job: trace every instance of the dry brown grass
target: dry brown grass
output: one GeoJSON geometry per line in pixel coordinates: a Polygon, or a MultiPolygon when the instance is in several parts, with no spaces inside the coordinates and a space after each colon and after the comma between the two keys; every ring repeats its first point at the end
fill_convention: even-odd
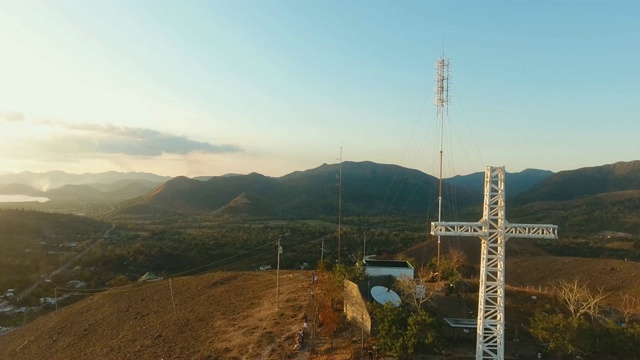
{"type": "MultiPolygon", "coordinates": [[[[267,359],[297,359],[299,354],[293,350],[293,332],[301,326],[300,319],[308,304],[309,271],[282,271],[280,282],[280,310],[275,312],[275,271],[262,272],[224,272],[192,277],[172,279],[177,311],[174,315],[168,280],[120,288],[111,292],[93,296],[39,319],[0,338],[0,359],[267,359]]],[[[617,307],[622,298],[618,295],[627,293],[640,299],[640,263],[601,259],[566,258],[534,255],[525,251],[521,256],[508,257],[506,282],[515,288],[537,287],[550,287],[554,281],[578,279],[593,288],[602,287],[611,294],[606,303],[617,307]]],[[[310,354],[311,359],[347,359],[360,351],[360,333],[346,326],[340,329],[330,348],[327,339],[317,338],[310,354]]],[[[527,319],[517,313],[530,313],[537,302],[532,302],[530,294],[512,291],[510,287],[507,292],[508,320],[517,324],[526,323],[527,319]]],[[[448,295],[433,300],[447,316],[475,317],[477,295],[471,294],[464,301],[464,307],[448,295]]],[[[526,249],[528,244],[518,250],[526,249]]]]}
{"type": "Polygon", "coordinates": [[[292,352],[293,331],[300,326],[300,318],[308,301],[308,275],[302,272],[281,271],[280,280],[280,311],[275,311],[275,272],[242,272],[216,273],[194,277],[172,279],[176,309],[174,314],[168,280],[116,289],[110,293],[96,295],[41,318],[0,338],[0,358],[7,359],[262,359],[296,358],[297,354],[292,352]]]}
{"type": "Polygon", "coordinates": [[[621,295],[628,294],[640,300],[640,263],[619,260],[578,258],[544,256],[546,257],[515,258],[507,261],[506,280],[509,285],[520,287],[532,286],[549,289],[553,284],[563,280],[568,281],[577,280],[595,291],[599,288],[603,289],[605,293],[610,293],[604,302],[615,307],[621,307],[621,295]]]}

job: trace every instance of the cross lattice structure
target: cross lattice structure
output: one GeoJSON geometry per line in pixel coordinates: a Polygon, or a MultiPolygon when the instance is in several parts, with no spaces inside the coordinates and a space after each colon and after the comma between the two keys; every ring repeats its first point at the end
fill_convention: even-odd
{"type": "Polygon", "coordinates": [[[491,359],[504,359],[505,339],[505,246],[507,239],[515,238],[557,239],[557,225],[551,225],[509,224],[506,219],[505,210],[505,174],[504,167],[496,167],[486,166],[485,174],[483,217],[479,222],[431,222],[431,235],[452,236],[479,237],[482,242],[477,327],[476,354],[476,360],[491,359]]]}

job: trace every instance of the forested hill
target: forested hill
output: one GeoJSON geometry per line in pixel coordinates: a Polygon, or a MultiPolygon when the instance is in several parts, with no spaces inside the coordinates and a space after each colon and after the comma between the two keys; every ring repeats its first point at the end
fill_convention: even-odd
{"type": "Polygon", "coordinates": [[[555,173],[535,185],[527,191],[519,195],[516,199],[517,203],[521,204],[539,201],[561,201],[572,200],[600,194],[632,190],[640,190],[640,160],[630,162],[622,162],[594,167],[589,167],[555,173]]]}
{"type": "MultiPolygon", "coordinates": [[[[161,185],[145,196],[129,202],[123,211],[128,211],[132,206],[140,210],[158,211],[163,210],[195,212],[224,212],[236,214],[264,215],[288,217],[308,217],[337,216],[339,196],[339,164],[324,165],[305,171],[297,172],[278,178],[267,177],[256,173],[227,177],[213,177],[206,181],[200,181],[183,177],[175,178],[161,185]]],[[[367,215],[425,215],[433,206],[437,197],[438,179],[419,171],[394,165],[377,164],[370,162],[343,162],[342,167],[342,211],[346,216],[367,215]]],[[[464,189],[447,186],[447,192],[457,194],[450,200],[450,206],[464,207],[473,203],[475,199],[464,189]]]]}
{"type": "MultiPolygon", "coordinates": [[[[205,181],[179,177],[166,182],[147,195],[125,203],[121,208],[122,213],[149,212],[155,214],[171,212],[197,212],[278,218],[338,218],[340,164],[324,164],[316,168],[292,173],[279,178],[268,177],[256,173],[236,176],[212,177],[205,181]]],[[[636,191],[640,188],[640,161],[567,171],[554,174],[547,171],[529,169],[519,173],[507,174],[506,183],[507,193],[522,191],[519,195],[508,199],[510,219],[514,221],[541,221],[560,225],[563,230],[587,232],[613,230],[640,233],[636,228],[638,224],[630,215],[640,212],[636,191]],[[608,209],[606,222],[601,215],[603,209],[608,209]]],[[[397,166],[367,162],[343,162],[342,167],[342,216],[408,216],[427,219],[434,216],[437,210],[438,179],[417,170],[397,166]]],[[[473,174],[445,180],[443,214],[458,214],[459,221],[476,220],[481,213],[483,174],[473,174]]]]}
{"type": "Polygon", "coordinates": [[[635,235],[640,235],[640,160],[559,172],[550,176],[511,201],[511,214],[520,221],[548,222],[559,225],[562,233],[598,234],[602,232],[611,232],[635,235]]]}
{"type": "MultiPolygon", "coordinates": [[[[505,177],[505,191],[507,199],[515,197],[531,188],[540,182],[546,179],[554,173],[548,170],[530,169],[526,169],[522,171],[515,173],[506,172],[505,177]]],[[[484,185],[484,172],[472,173],[474,174],[455,176],[447,180],[450,184],[462,187],[475,194],[482,194],[484,185]]]]}

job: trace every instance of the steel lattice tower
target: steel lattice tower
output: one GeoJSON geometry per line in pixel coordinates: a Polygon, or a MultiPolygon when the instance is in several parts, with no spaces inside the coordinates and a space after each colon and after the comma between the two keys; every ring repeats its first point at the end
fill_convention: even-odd
{"type": "Polygon", "coordinates": [[[477,327],[476,360],[491,359],[504,359],[505,339],[505,243],[510,237],[521,238],[557,239],[557,225],[547,225],[509,224],[506,219],[505,208],[505,174],[504,167],[496,167],[486,166],[485,173],[483,218],[478,222],[431,222],[431,234],[439,236],[479,236],[482,242],[477,327]]]}

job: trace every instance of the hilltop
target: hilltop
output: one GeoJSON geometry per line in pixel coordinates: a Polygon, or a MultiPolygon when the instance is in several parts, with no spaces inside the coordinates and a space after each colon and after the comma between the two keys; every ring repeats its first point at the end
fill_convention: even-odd
{"type": "MultiPolygon", "coordinates": [[[[259,272],[222,272],[183,278],[134,285],[112,289],[108,292],[90,296],[77,303],[38,319],[0,338],[0,358],[15,359],[215,359],[298,359],[298,353],[292,350],[294,331],[300,327],[300,318],[308,303],[308,271],[282,271],[280,281],[280,310],[275,312],[275,271],[259,272]],[[172,288],[175,301],[175,313],[171,297],[172,288]]],[[[615,306],[620,304],[619,294],[629,293],[637,297],[640,290],[640,264],[606,259],[583,259],[552,257],[516,256],[508,262],[507,281],[511,285],[545,289],[554,280],[588,279],[588,285],[594,289],[600,287],[611,293],[604,303],[615,306]]],[[[360,347],[360,341],[335,341],[333,354],[346,354],[331,358],[342,359],[360,347]]],[[[521,317],[516,307],[511,309],[507,320],[521,317]]],[[[507,298],[526,295],[508,292],[507,298]]],[[[352,331],[350,336],[357,338],[359,333],[352,331]]],[[[445,296],[442,301],[450,305],[445,296]]]]}
{"type": "Polygon", "coordinates": [[[93,295],[79,302],[42,317],[0,338],[0,359],[118,359],[281,359],[283,354],[288,357],[293,345],[292,331],[300,327],[300,318],[308,302],[308,274],[304,272],[280,271],[280,311],[275,310],[276,271],[260,272],[220,272],[197,276],[164,280],[115,288],[105,293],[93,295]],[[174,295],[175,311],[172,304],[171,287],[174,295]]]}

